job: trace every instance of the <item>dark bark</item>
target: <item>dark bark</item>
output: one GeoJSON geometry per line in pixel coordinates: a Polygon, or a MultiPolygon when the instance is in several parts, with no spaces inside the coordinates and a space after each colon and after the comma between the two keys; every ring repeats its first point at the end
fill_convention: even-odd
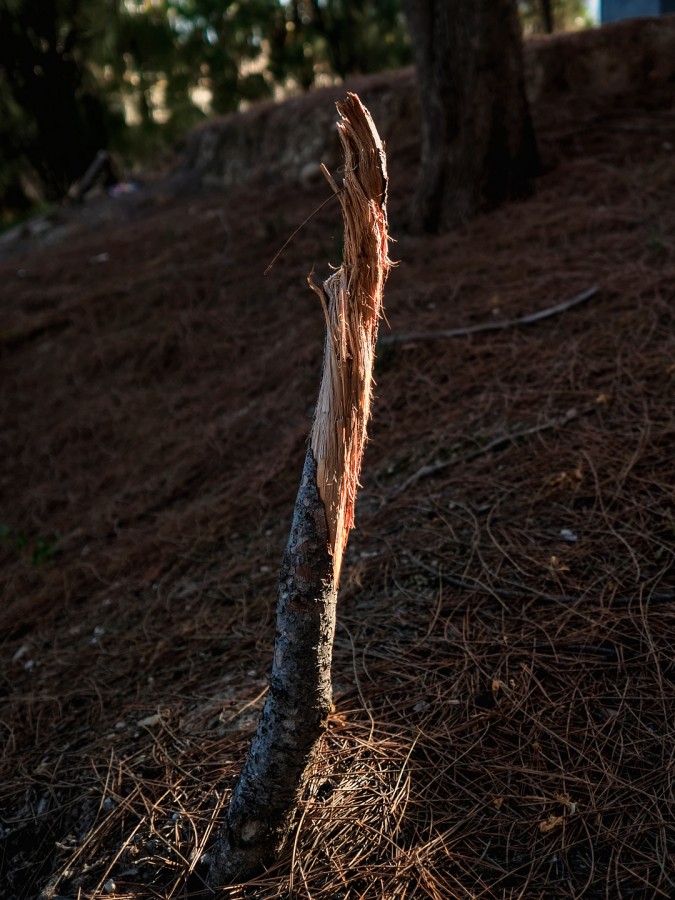
{"type": "Polygon", "coordinates": [[[7,88],[17,106],[24,111],[26,122],[19,125],[26,132],[15,135],[14,140],[41,178],[48,199],[58,199],[64,195],[73,181],[82,175],[97,151],[106,145],[108,138],[102,101],[82,88],[86,70],[75,48],[81,35],[72,27],[62,35],[65,26],[59,21],[54,4],[20,4],[16,10],[3,8],[0,2],[0,70],[4,71],[7,88]]]}
{"type": "Polygon", "coordinates": [[[345,158],[343,189],[324,171],[339,196],[344,222],[344,263],[321,287],[312,284],[322,303],[327,322],[321,385],[290,536],[280,574],[276,642],[269,694],[247,759],[233,793],[223,830],[215,849],[208,880],[212,888],[246,880],[274,860],[287,836],[299,794],[307,782],[312,756],[326,724],[331,705],[330,671],[337,591],[342,555],[351,528],[370,407],[374,357],[385,280],[389,269],[386,203],[387,177],[385,151],[371,118],[357,96],[349,93],[344,103],[337,103],[340,119],[337,126],[345,158]]]}
{"type": "Polygon", "coordinates": [[[422,167],[410,223],[412,230],[440,231],[449,229],[507,200],[528,195],[540,166],[525,90],[520,22],[514,0],[406,0],[405,6],[413,45],[422,110],[422,167]]]}
{"type": "Polygon", "coordinates": [[[554,30],[554,22],[553,5],[552,0],[541,0],[541,7],[542,19],[545,32],[551,34],[554,30]]]}
{"type": "Polygon", "coordinates": [[[318,739],[325,728],[331,705],[330,667],[335,620],[336,592],[333,576],[333,562],[328,550],[328,534],[324,508],[318,493],[314,457],[308,447],[289,538],[280,574],[276,640],[269,692],[249,754],[234,791],[220,840],[215,850],[208,881],[214,887],[246,878],[274,859],[286,836],[298,795],[304,784],[303,777],[318,739]]]}

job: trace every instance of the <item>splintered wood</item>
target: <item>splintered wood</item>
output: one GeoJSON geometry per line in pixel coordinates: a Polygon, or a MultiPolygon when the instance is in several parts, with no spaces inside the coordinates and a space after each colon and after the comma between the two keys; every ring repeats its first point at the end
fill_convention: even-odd
{"type": "Polygon", "coordinates": [[[354,518],[354,507],[366,437],[372,389],[372,375],[384,285],[389,269],[386,201],[387,197],[387,174],[384,148],[370,115],[356,95],[349,93],[344,103],[336,104],[341,118],[337,125],[345,159],[344,187],[340,189],[331,177],[327,176],[342,205],[344,228],[343,265],[321,286],[309,283],[322,299],[327,320],[327,332],[322,380],[310,440],[317,467],[318,490],[326,511],[330,548],[333,557],[335,585],[338,583],[343,553],[354,518]]]}

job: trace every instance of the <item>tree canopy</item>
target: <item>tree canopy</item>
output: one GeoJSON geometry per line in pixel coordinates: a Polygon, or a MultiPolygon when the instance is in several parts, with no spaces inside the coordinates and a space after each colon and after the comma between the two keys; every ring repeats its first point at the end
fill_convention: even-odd
{"type": "MultiPolygon", "coordinates": [[[[64,194],[101,148],[116,150],[129,162],[169,144],[207,114],[231,112],[248,103],[319,85],[359,73],[368,73],[409,63],[412,57],[400,0],[245,0],[0,0],[0,216],[38,199],[56,199],[64,194]]],[[[544,31],[542,0],[528,0],[519,4],[525,26],[544,31]]],[[[581,0],[550,0],[555,22],[563,25],[583,7],[581,0]]]]}
{"type": "Polygon", "coordinates": [[[112,147],[130,158],[178,136],[206,114],[231,112],[248,103],[340,78],[406,64],[411,56],[399,0],[365,0],[357,5],[338,0],[54,0],[4,0],[0,6],[0,134],[3,148],[0,161],[0,208],[20,207],[31,193],[53,199],[63,195],[101,147],[112,147]]]}

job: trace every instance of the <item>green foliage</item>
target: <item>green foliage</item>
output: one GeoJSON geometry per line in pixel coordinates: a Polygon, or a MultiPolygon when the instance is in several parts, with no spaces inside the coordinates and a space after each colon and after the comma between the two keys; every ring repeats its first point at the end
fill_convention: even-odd
{"type": "Polygon", "coordinates": [[[264,63],[259,66],[264,50],[266,36],[273,24],[279,5],[275,0],[250,0],[246,4],[227,0],[170,0],[168,7],[169,17],[177,37],[176,48],[184,71],[192,74],[194,88],[199,86],[211,92],[211,107],[214,112],[224,113],[237,109],[242,101],[254,101],[271,94],[271,84],[264,76],[264,63]]]}
{"type": "Polygon", "coordinates": [[[336,75],[344,79],[351,74],[369,73],[406,64],[411,60],[411,52],[400,0],[363,0],[359,4],[345,0],[291,0],[286,7],[285,14],[271,44],[271,70],[279,82],[291,76],[303,87],[310,87],[319,74],[336,75]]]}
{"type": "Polygon", "coordinates": [[[306,89],[323,80],[405,64],[411,57],[399,0],[362,0],[357,4],[341,0],[0,0],[0,217],[20,212],[37,200],[61,197],[103,147],[119,151],[127,161],[154,153],[176,139],[209,112],[226,113],[288,89],[306,89]]]}
{"type": "MultiPolygon", "coordinates": [[[[588,11],[587,4],[584,0],[550,0],[550,4],[555,30],[561,30],[579,27],[589,27],[593,24],[588,11]]],[[[518,5],[525,32],[546,32],[544,5],[543,0],[518,0],[518,5]]]]}
{"type": "Polygon", "coordinates": [[[57,536],[53,535],[48,537],[40,533],[30,537],[22,530],[18,530],[6,525],[0,525],[0,544],[9,549],[17,556],[26,560],[36,567],[51,562],[54,556],[54,552],[57,536]]]}
{"type": "MultiPolygon", "coordinates": [[[[400,0],[126,0],[0,0],[0,220],[24,213],[33,203],[61,197],[82,173],[101,148],[113,149],[128,163],[158,154],[209,113],[226,113],[265,98],[360,73],[368,73],[406,64],[412,57],[400,0]]],[[[556,28],[569,27],[586,14],[584,0],[550,0],[556,28]]],[[[544,31],[544,0],[518,0],[525,30],[544,31]]]]}
{"type": "Polygon", "coordinates": [[[46,197],[59,197],[87,165],[93,153],[106,142],[105,110],[99,99],[95,80],[85,62],[96,55],[105,35],[105,12],[110,3],[105,0],[4,0],[0,5],[0,109],[3,114],[3,130],[9,134],[9,149],[2,154],[9,164],[10,173],[3,172],[0,181],[11,179],[16,188],[17,173],[11,174],[12,162],[30,166],[42,183],[46,197]]]}
{"type": "MultiPolygon", "coordinates": [[[[102,147],[118,151],[127,162],[156,154],[210,112],[226,113],[264,98],[360,73],[368,73],[408,63],[412,57],[400,0],[207,0],[0,0],[0,218],[26,209],[33,201],[61,197],[102,147]]],[[[583,0],[551,0],[557,27],[567,27],[586,12],[583,0]]],[[[543,30],[543,0],[518,0],[526,29],[543,30]]]]}

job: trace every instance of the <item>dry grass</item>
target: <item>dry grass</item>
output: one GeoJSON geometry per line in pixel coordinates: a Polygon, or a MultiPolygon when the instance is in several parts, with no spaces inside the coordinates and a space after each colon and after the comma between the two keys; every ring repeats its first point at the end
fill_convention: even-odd
{"type": "MultiPolygon", "coordinates": [[[[675,349],[672,112],[647,112],[634,101],[622,108],[544,108],[537,114],[545,153],[554,166],[531,201],[501,210],[446,238],[400,238],[386,300],[393,333],[457,327],[527,314],[598,284],[599,294],[583,306],[529,328],[386,348],[380,355],[377,393],[354,534],[345,555],[335,656],[335,711],[292,842],[274,871],[229,893],[232,898],[666,897],[673,896],[675,604],[673,470],[675,349]]],[[[52,255],[3,264],[3,423],[2,521],[12,532],[3,539],[1,814],[4,894],[9,897],[173,898],[199,886],[205,848],[254,730],[271,652],[275,572],[286,535],[320,364],[323,315],[302,282],[312,263],[336,256],[337,210],[324,209],[275,265],[269,281],[260,274],[278,246],[321,198],[263,187],[235,196],[204,195],[151,210],[126,229],[82,236],[52,255]],[[111,265],[88,262],[105,251],[111,265]]],[[[410,193],[415,147],[390,162],[393,234],[410,193]]]]}

